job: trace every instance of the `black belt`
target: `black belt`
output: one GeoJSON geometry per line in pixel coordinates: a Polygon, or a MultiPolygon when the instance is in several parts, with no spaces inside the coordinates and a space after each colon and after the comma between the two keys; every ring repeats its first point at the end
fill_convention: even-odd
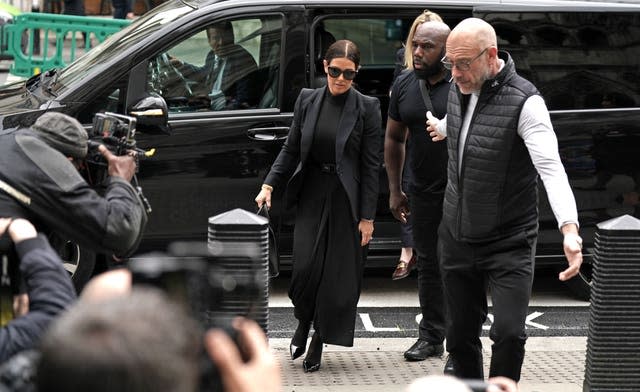
{"type": "Polygon", "coordinates": [[[322,173],[336,173],[336,164],[328,163],[322,163],[318,165],[322,173]]]}

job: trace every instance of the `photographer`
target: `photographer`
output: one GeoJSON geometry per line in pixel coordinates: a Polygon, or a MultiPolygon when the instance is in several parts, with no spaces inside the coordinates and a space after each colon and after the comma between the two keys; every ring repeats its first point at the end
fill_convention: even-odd
{"type": "Polygon", "coordinates": [[[37,343],[51,321],[69,305],[75,300],[76,296],[67,273],[63,268],[61,260],[42,235],[38,236],[35,228],[28,220],[20,219],[0,218],[0,253],[5,254],[10,251],[10,243],[13,242],[19,260],[19,267],[26,284],[27,293],[29,298],[29,311],[24,315],[11,320],[8,324],[0,329],[0,364],[17,352],[31,348],[37,343]]]}
{"type": "MultiPolygon", "coordinates": [[[[157,288],[135,287],[127,294],[123,291],[111,297],[83,298],[54,324],[43,340],[36,379],[39,392],[56,391],[78,392],[91,391],[148,392],[179,391],[185,392],[208,391],[199,389],[203,350],[205,345],[220,372],[225,392],[250,392],[255,391],[274,392],[282,390],[278,361],[269,351],[265,334],[253,320],[234,319],[233,327],[238,333],[242,355],[236,345],[221,331],[208,331],[203,346],[201,327],[184,309],[157,288]],[[243,353],[247,361],[242,360],[243,353]]],[[[116,279],[130,280],[118,272],[116,279]]]]}
{"type": "Polygon", "coordinates": [[[146,222],[146,213],[136,191],[129,182],[135,173],[136,163],[132,156],[116,156],[103,146],[98,148],[108,165],[108,176],[105,181],[103,196],[90,186],[78,171],[84,165],[88,139],[87,133],[76,119],[61,113],[47,112],[40,116],[31,127],[0,132],[0,215],[28,218],[43,232],[43,227],[53,231],[65,239],[71,240],[96,252],[114,253],[118,256],[127,256],[137,248],[146,222]]]}

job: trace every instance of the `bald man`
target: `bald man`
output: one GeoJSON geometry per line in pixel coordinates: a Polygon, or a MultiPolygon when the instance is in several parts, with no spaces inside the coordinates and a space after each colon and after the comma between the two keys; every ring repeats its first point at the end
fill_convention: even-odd
{"type": "Polygon", "coordinates": [[[581,240],[579,236],[576,203],[559,156],[557,141],[544,100],[536,88],[516,73],[514,62],[508,53],[498,50],[495,30],[487,23],[475,17],[461,21],[451,32],[446,43],[446,53],[441,62],[451,71],[455,87],[450,90],[446,118],[439,121],[433,116],[428,122],[428,130],[434,141],[439,141],[446,137],[449,157],[447,171],[448,181],[445,193],[442,223],[438,231],[438,245],[445,300],[450,318],[446,337],[455,375],[464,378],[483,378],[482,349],[479,335],[487,315],[486,287],[491,293],[494,318],[489,335],[493,339],[490,377],[503,376],[519,381],[525,350],[525,322],[532,283],[538,227],[537,196],[537,177],[542,179],[560,231],[564,236],[563,246],[569,267],[559,275],[560,281],[576,276],[582,263],[581,240]]]}
{"type": "Polygon", "coordinates": [[[395,218],[406,224],[410,212],[414,247],[417,253],[418,281],[418,294],[422,317],[420,322],[418,339],[404,354],[405,360],[420,361],[432,356],[441,356],[444,350],[443,343],[445,333],[445,312],[441,279],[436,251],[438,226],[442,216],[442,201],[447,178],[446,169],[447,155],[446,142],[433,143],[425,131],[426,112],[430,111],[439,116],[445,116],[450,75],[440,61],[444,54],[446,40],[451,29],[435,13],[423,13],[416,19],[408,36],[406,48],[408,68],[401,73],[392,87],[385,139],[385,164],[388,175],[390,194],[389,206],[395,218]],[[410,140],[411,150],[407,161],[412,174],[407,189],[402,188],[402,170],[404,166],[407,135],[410,140]]]}

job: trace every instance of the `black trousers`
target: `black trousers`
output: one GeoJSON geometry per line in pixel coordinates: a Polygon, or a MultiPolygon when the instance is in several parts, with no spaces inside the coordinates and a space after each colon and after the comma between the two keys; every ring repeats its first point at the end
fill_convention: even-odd
{"type": "MultiPolygon", "coordinates": [[[[407,216],[407,223],[400,223],[400,235],[402,247],[407,248],[414,248],[414,243],[412,227],[412,216],[411,214],[407,216]]],[[[408,165],[409,159],[405,159],[405,164],[403,170],[402,185],[402,189],[406,190],[409,189],[410,185],[413,181],[413,176],[409,163],[408,165]]],[[[407,150],[407,158],[409,152],[407,150]]]]}
{"type": "Polygon", "coordinates": [[[417,251],[418,287],[418,293],[422,316],[419,326],[419,339],[435,344],[442,344],[445,333],[445,309],[443,295],[443,290],[437,254],[437,232],[442,216],[442,195],[411,193],[410,198],[410,207],[415,251],[417,251]]]}
{"type": "Polygon", "coordinates": [[[487,286],[491,294],[494,319],[490,329],[490,337],[493,342],[489,377],[504,376],[519,382],[524,357],[526,336],[525,325],[533,277],[534,260],[537,237],[537,226],[527,230],[522,230],[501,240],[478,244],[456,241],[445,227],[441,226],[439,233],[439,251],[446,303],[448,308],[447,349],[453,358],[456,376],[463,378],[484,378],[480,334],[487,315],[487,286]]]}

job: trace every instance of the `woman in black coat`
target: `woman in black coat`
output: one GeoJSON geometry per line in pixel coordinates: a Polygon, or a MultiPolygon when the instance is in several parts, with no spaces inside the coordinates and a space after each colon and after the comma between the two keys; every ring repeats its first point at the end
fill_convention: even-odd
{"type": "Polygon", "coordinates": [[[360,53],[353,41],[339,40],[328,48],[324,61],[324,70],[327,75],[327,86],[313,90],[303,88],[296,102],[293,120],[287,140],[265,180],[255,202],[260,206],[265,203],[270,207],[272,189],[287,185],[286,202],[297,206],[294,234],[292,279],[289,292],[299,324],[292,339],[290,348],[292,360],[304,354],[310,326],[313,321],[314,333],[302,366],[306,372],[317,371],[320,366],[323,343],[347,346],[353,346],[356,310],[360,292],[364,264],[363,249],[371,240],[378,195],[378,175],[382,134],[379,100],[361,94],[351,87],[360,65],[360,53]]]}

